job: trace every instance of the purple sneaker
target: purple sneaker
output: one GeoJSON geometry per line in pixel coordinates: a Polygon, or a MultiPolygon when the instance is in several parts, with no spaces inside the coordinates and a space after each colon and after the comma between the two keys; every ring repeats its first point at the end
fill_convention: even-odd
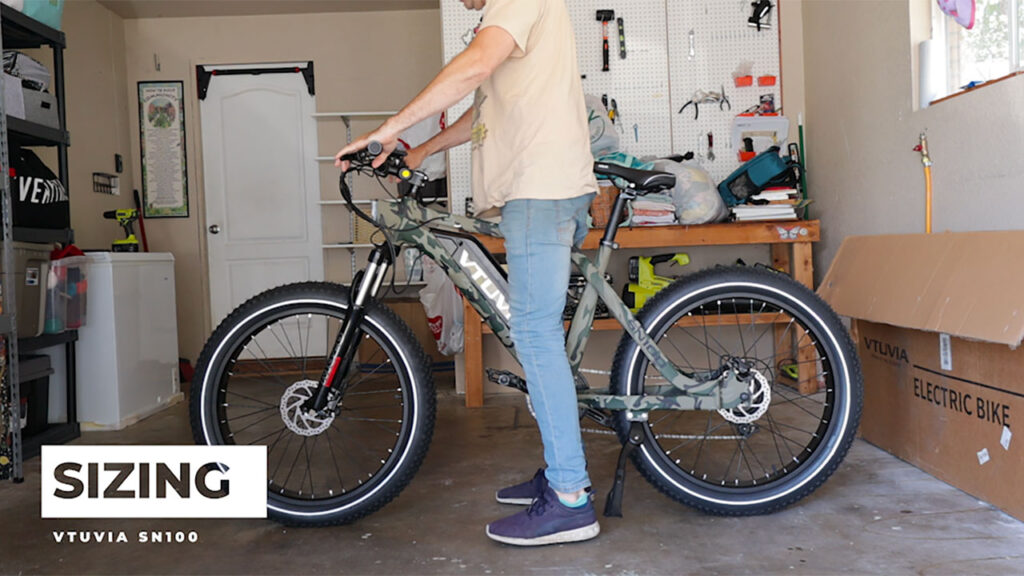
{"type": "Polygon", "coordinates": [[[496,498],[497,502],[505,504],[522,505],[530,505],[537,496],[542,493],[547,486],[547,482],[544,469],[543,468],[538,470],[532,479],[528,481],[501,489],[496,492],[496,498]]]}
{"type": "Polygon", "coordinates": [[[600,529],[591,498],[587,498],[586,503],[577,509],[563,505],[556,494],[548,485],[535,499],[529,508],[511,516],[502,519],[488,525],[486,531],[489,538],[503,543],[522,546],[533,546],[589,540],[597,536],[600,529]]]}

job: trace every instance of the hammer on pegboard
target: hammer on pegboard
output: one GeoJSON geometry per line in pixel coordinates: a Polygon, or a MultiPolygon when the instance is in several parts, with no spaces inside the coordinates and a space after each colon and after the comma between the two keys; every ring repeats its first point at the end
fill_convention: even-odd
{"type": "Polygon", "coordinates": [[[610,67],[608,23],[615,20],[615,14],[614,10],[598,10],[596,14],[596,20],[602,23],[603,33],[603,66],[602,71],[606,72],[610,70],[610,67]]]}

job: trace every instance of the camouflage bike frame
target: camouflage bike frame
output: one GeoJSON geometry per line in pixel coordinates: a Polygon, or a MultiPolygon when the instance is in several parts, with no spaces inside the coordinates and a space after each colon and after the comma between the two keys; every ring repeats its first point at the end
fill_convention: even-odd
{"type": "MultiPolygon", "coordinates": [[[[612,395],[608,389],[586,389],[578,392],[579,403],[585,407],[618,411],[625,410],[630,421],[645,421],[649,411],[659,409],[690,410],[708,410],[729,409],[750,401],[749,384],[738,377],[736,367],[727,362],[716,371],[683,373],[669,361],[604,277],[612,253],[618,246],[614,241],[618,218],[611,218],[594,262],[576,247],[572,252],[572,262],[588,282],[568,329],[567,352],[573,374],[577,375],[591,331],[598,297],[606,304],[610,313],[623,327],[668,384],[646,387],[646,395],[612,395]]],[[[507,282],[503,276],[489,279],[479,273],[481,267],[475,262],[456,259],[435,235],[434,230],[502,237],[497,223],[436,210],[415,200],[415,184],[413,191],[396,201],[376,201],[374,206],[377,222],[384,227],[393,243],[413,246],[437,262],[510,353],[518,360],[510,335],[508,320],[499,308],[504,307],[486,294],[487,282],[505,283],[502,292],[507,294],[507,282]]],[[[388,257],[384,246],[378,246],[370,258],[370,267],[363,276],[358,292],[375,294],[382,283],[388,257]]],[[[637,197],[634,191],[626,189],[618,196],[613,214],[620,214],[627,201],[637,197]]],[[[519,380],[515,387],[525,390],[525,385],[519,380]]],[[[477,242],[478,248],[489,257],[486,249],[477,242]]]]}

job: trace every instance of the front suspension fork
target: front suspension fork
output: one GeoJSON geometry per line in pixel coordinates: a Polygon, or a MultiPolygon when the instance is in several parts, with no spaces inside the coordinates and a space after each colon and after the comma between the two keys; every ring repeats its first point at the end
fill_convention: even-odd
{"type": "Polygon", "coordinates": [[[327,405],[332,390],[343,392],[342,384],[344,376],[348,373],[353,363],[359,340],[363,334],[361,327],[365,314],[365,308],[368,301],[376,296],[393,261],[391,252],[385,245],[375,246],[369,257],[368,267],[354,280],[355,298],[351,301],[349,311],[338,334],[332,351],[321,377],[317,392],[308,408],[315,413],[321,412],[327,405]]]}

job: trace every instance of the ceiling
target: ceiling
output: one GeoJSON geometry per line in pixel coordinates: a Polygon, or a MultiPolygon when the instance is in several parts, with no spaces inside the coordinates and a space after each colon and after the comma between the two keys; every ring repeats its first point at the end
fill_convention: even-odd
{"type": "Polygon", "coordinates": [[[127,19],[171,17],[195,17],[338,12],[425,9],[436,9],[439,5],[439,0],[98,0],[101,4],[120,16],[127,19]]]}

